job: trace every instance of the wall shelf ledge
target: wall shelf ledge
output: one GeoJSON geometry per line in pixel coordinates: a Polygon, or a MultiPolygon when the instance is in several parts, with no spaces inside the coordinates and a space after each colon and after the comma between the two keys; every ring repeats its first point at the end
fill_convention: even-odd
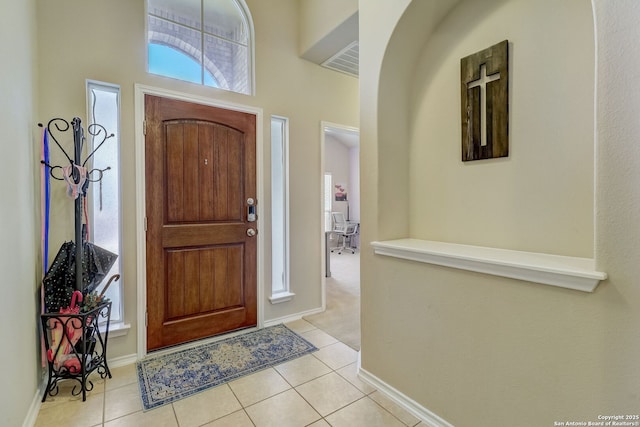
{"type": "Polygon", "coordinates": [[[395,240],[371,242],[375,254],[488,274],[587,292],[593,292],[600,281],[607,279],[607,274],[595,270],[594,259],[563,256],[475,246],[407,238],[395,240]]]}

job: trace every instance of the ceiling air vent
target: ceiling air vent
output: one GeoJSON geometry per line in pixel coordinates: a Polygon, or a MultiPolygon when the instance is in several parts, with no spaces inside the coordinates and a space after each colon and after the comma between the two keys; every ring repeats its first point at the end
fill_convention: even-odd
{"type": "Polygon", "coordinates": [[[354,76],[358,78],[359,72],[359,41],[354,41],[321,64],[323,66],[330,69],[354,76]]]}

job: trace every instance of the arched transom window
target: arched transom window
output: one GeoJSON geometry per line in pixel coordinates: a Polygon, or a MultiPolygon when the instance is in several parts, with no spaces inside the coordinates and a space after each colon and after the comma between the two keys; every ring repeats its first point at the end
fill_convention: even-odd
{"type": "Polygon", "coordinates": [[[152,73],[245,94],[253,94],[253,27],[248,9],[242,0],[148,0],[148,71],[152,73]]]}

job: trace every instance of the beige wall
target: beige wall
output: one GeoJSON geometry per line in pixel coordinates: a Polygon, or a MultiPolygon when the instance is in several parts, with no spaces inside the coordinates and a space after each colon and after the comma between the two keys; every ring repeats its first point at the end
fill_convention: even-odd
{"type": "MultiPolygon", "coordinates": [[[[485,13],[472,13],[474,1],[415,2],[360,2],[361,68],[372,72],[361,76],[361,141],[363,217],[363,242],[420,234],[424,238],[432,238],[441,231],[418,224],[417,212],[424,209],[427,220],[430,207],[421,206],[416,183],[428,177],[429,171],[415,171],[424,163],[435,167],[430,155],[446,157],[433,179],[440,180],[458,173],[480,174],[481,163],[461,171],[448,161],[446,148],[421,149],[418,142],[438,145],[435,136],[451,139],[458,148],[458,135],[450,135],[428,117],[436,106],[430,97],[437,95],[444,111],[459,111],[442,99],[447,80],[446,65],[485,46],[504,28],[505,37],[514,41],[512,97],[529,96],[527,106],[514,101],[511,158],[484,163],[487,169],[506,169],[526,156],[538,156],[521,144],[533,144],[531,132],[541,137],[542,149],[550,155],[547,139],[555,140],[556,153],[565,158],[557,165],[554,160],[543,172],[565,178],[554,188],[543,176],[539,187],[530,188],[531,198],[563,206],[576,218],[570,225],[561,211],[540,213],[540,219],[519,210],[533,203],[515,191],[508,198],[519,204],[506,219],[514,223],[514,241],[502,240],[504,246],[588,256],[595,246],[596,267],[610,276],[591,294],[372,255],[362,246],[362,368],[456,426],[546,426],[558,421],[596,421],[599,414],[636,413],[639,402],[640,371],[635,369],[640,343],[637,327],[640,321],[638,277],[640,192],[637,185],[640,168],[637,143],[639,102],[634,78],[640,56],[637,49],[621,50],[639,36],[637,21],[640,16],[634,1],[607,2],[603,0],[585,1],[548,5],[546,17],[531,11],[532,28],[523,19],[494,21],[516,7],[530,8],[539,2],[515,0],[483,3],[494,6],[485,13]],[[597,71],[581,69],[573,82],[566,79],[547,96],[520,85],[523,74],[534,80],[547,74],[544,63],[534,64],[528,54],[550,46],[553,29],[567,26],[583,34],[581,42],[568,33],[554,43],[585,50],[587,57],[577,56],[577,61],[586,67],[595,47],[588,27],[589,13],[595,14],[597,71]],[[578,125],[593,129],[592,109],[587,97],[575,92],[577,84],[593,94],[593,75],[596,79],[596,153],[587,154],[595,137],[578,125]],[[423,28],[436,7],[453,8],[444,25],[431,34],[423,28]],[[570,123],[562,124],[541,107],[540,97],[546,96],[570,117],[570,123]],[[563,243],[550,234],[547,242],[531,234],[539,221],[568,240],[563,243]],[[595,159],[595,196],[589,201],[590,164],[595,159]],[[579,149],[578,159],[588,165],[567,165],[570,151],[579,149]],[[393,216],[386,205],[396,197],[400,212],[393,216]],[[397,84],[414,70],[416,78],[406,85],[397,84]],[[389,179],[400,193],[391,197],[389,179]],[[550,125],[537,125],[545,117],[550,125]],[[529,63],[532,69],[515,68],[529,63]],[[403,190],[413,184],[417,190],[403,190]]],[[[539,176],[531,164],[520,163],[527,176],[539,176]]],[[[501,176],[492,171],[483,174],[490,185],[501,176]]],[[[480,235],[475,243],[486,244],[490,235],[480,235]]],[[[453,229],[446,223],[443,229],[453,241],[453,229]]],[[[459,94],[459,82],[449,84],[459,94]]],[[[563,62],[563,72],[574,65],[563,62]]],[[[562,51],[553,57],[563,61],[562,51]]],[[[471,200],[487,209],[481,200],[471,200]]]]}
{"type": "Polygon", "coordinates": [[[0,149],[3,154],[3,165],[0,169],[0,269],[2,276],[0,283],[0,311],[3,324],[0,328],[0,338],[3,348],[0,358],[0,370],[4,386],[0,388],[0,426],[18,426],[22,424],[34,398],[41,378],[39,345],[38,312],[38,282],[41,277],[38,210],[39,188],[37,177],[39,173],[39,132],[36,122],[34,108],[37,101],[36,79],[37,75],[35,50],[36,46],[35,0],[16,2],[0,1],[0,55],[3,65],[0,71],[0,149]]]}
{"type": "MultiPolygon", "coordinates": [[[[638,217],[640,212],[640,147],[636,142],[640,129],[640,106],[635,75],[640,58],[635,41],[640,39],[639,14],[634,0],[594,0],[597,52],[595,246],[597,268],[611,277],[591,294],[376,257],[364,247],[362,253],[362,366],[456,426],[496,426],[509,422],[524,426],[552,425],[553,420],[594,419],[599,414],[638,412],[640,371],[635,368],[640,348],[637,326],[640,322],[638,217]]],[[[357,97],[354,80],[296,59],[295,24],[297,12],[291,1],[248,1],[256,22],[258,85],[255,99],[145,75],[144,67],[143,3],[126,1],[97,2],[37,0],[40,67],[35,67],[35,25],[32,18],[34,2],[0,3],[1,39],[13,41],[0,46],[2,58],[10,58],[14,67],[3,69],[0,124],[3,130],[2,149],[11,146],[14,160],[2,167],[2,225],[3,317],[12,319],[11,328],[2,328],[2,341],[14,345],[2,361],[5,383],[15,384],[0,396],[0,425],[21,425],[39,380],[34,276],[38,276],[36,201],[30,191],[36,187],[34,161],[38,131],[34,123],[56,116],[84,115],[84,79],[89,78],[121,84],[123,97],[123,181],[133,184],[133,83],[137,82],[263,107],[266,119],[272,113],[291,117],[292,164],[300,183],[292,186],[292,212],[297,212],[291,233],[306,238],[293,240],[292,254],[313,250],[316,256],[294,259],[296,284],[320,279],[319,244],[307,231],[309,217],[320,227],[320,202],[305,187],[320,189],[319,119],[356,126],[355,106],[331,105],[328,85],[357,97]],[[42,75],[37,92],[32,83],[38,69],[42,75]],[[102,16],[101,22],[82,18],[102,16]],[[74,58],[72,46],[80,47],[74,58]]],[[[388,78],[412,72],[426,37],[454,1],[365,0],[360,3],[361,33],[361,115],[361,167],[363,242],[406,236],[409,231],[409,191],[389,192],[399,183],[409,183],[409,176],[393,170],[408,162],[408,151],[392,150],[387,142],[394,136],[409,139],[408,115],[383,109],[388,100],[409,102],[408,87],[396,86],[402,94],[393,99],[388,78]],[[395,201],[407,217],[398,220],[379,207],[395,201]],[[409,4],[413,13],[402,18],[404,24],[394,29],[409,4]],[[393,166],[382,171],[379,166],[388,162],[393,166]],[[388,126],[392,118],[398,129],[388,126]],[[384,158],[388,151],[398,156],[384,158]]],[[[127,297],[126,317],[135,323],[135,225],[133,209],[125,212],[125,266],[127,297]]],[[[131,354],[136,347],[129,338],[110,343],[110,357],[131,354]]],[[[70,214],[66,204],[53,207],[60,229],[70,214]]],[[[125,185],[122,202],[133,207],[136,198],[133,185],[125,185]]],[[[267,307],[271,316],[287,315],[287,308],[267,307]]],[[[320,294],[293,289],[316,302],[320,294]]],[[[300,293],[290,308],[297,311],[300,293]]]]}
{"type": "Polygon", "coordinates": [[[463,2],[447,17],[430,38],[420,56],[412,86],[410,158],[410,233],[414,238],[592,258],[593,254],[594,80],[594,44],[593,17],[589,0],[572,0],[557,2],[552,0],[530,1],[489,0],[482,2],[463,2]],[[505,39],[509,40],[510,62],[510,138],[509,157],[487,161],[461,162],[460,87],[460,58],[484,49],[505,39]]]}
{"type": "MultiPolygon", "coordinates": [[[[55,2],[40,0],[38,4],[39,53],[42,63],[40,83],[41,101],[39,105],[40,119],[44,121],[57,116],[68,118],[85,115],[85,78],[120,84],[122,93],[121,135],[123,227],[123,279],[125,291],[125,320],[133,325],[128,336],[110,339],[109,358],[135,354],[137,331],[135,209],[137,195],[135,189],[134,84],[138,83],[264,109],[264,161],[261,178],[265,189],[265,200],[259,201],[264,213],[264,229],[260,230],[260,237],[265,240],[265,247],[270,247],[269,214],[269,155],[270,115],[275,114],[290,118],[291,283],[295,298],[290,302],[274,305],[265,300],[265,320],[271,320],[319,308],[321,304],[321,242],[322,212],[320,192],[322,185],[320,163],[320,121],[324,120],[357,127],[358,88],[356,79],[323,68],[298,58],[298,0],[247,1],[254,23],[256,38],[256,97],[251,97],[194,85],[147,74],[145,70],[146,53],[144,3],[121,0],[106,2],[88,2],[80,0],[60,0],[55,2]]],[[[58,231],[51,245],[55,247],[68,238],[73,219],[71,205],[63,194],[64,188],[57,188],[54,193],[53,221],[58,231]]],[[[270,255],[265,253],[264,296],[270,296],[270,255]]]]}
{"type": "Polygon", "coordinates": [[[347,19],[358,11],[358,0],[299,0],[300,7],[299,24],[299,51],[301,54],[306,52],[335,29],[347,19]]]}

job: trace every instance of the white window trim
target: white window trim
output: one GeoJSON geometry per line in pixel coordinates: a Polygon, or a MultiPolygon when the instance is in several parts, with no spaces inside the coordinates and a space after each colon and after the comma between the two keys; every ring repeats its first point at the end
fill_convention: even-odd
{"type": "Polygon", "coordinates": [[[333,220],[331,215],[332,211],[332,206],[331,201],[329,201],[327,210],[327,196],[332,192],[328,192],[326,182],[328,176],[330,180],[329,188],[332,189],[333,187],[333,177],[331,172],[325,172],[324,176],[323,185],[324,183],[323,192],[323,208],[324,218],[323,216],[324,231],[328,232],[332,231],[333,220]]]}
{"type": "MultiPolygon", "coordinates": [[[[121,186],[121,178],[118,182],[118,193],[119,207],[118,211],[119,223],[118,231],[119,239],[119,245],[118,256],[120,259],[120,279],[114,283],[120,288],[119,302],[119,311],[121,314],[121,318],[117,320],[110,320],[109,325],[109,330],[111,337],[127,335],[131,327],[130,323],[125,323],[124,298],[124,288],[123,284],[124,276],[122,269],[122,244],[123,240],[122,225],[122,197],[121,186]]],[[[92,115],[91,106],[91,87],[99,87],[105,90],[111,90],[118,93],[117,104],[118,112],[119,116],[118,121],[118,127],[115,131],[116,135],[121,135],[120,131],[121,117],[121,89],[120,85],[91,79],[86,79],[85,84],[86,92],[87,126],[91,125],[91,119],[92,115]]],[[[121,152],[121,146],[119,143],[118,148],[118,157],[120,164],[121,152]]],[[[106,322],[101,328],[106,328],[106,322]]]]}
{"type": "Polygon", "coordinates": [[[251,76],[250,74],[249,78],[251,87],[250,88],[249,93],[251,96],[255,96],[256,77],[255,66],[255,32],[253,23],[253,19],[249,8],[245,1],[246,0],[236,0],[243,10],[246,15],[248,23],[249,34],[250,44],[250,53],[249,57],[250,61],[249,67],[251,76]]]}
{"type": "MultiPolygon", "coordinates": [[[[290,215],[289,192],[289,118],[273,115],[272,114],[271,121],[279,121],[282,126],[282,162],[283,179],[282,183],[283,187],[283,200],[284,218],[282,242],[283,244],[283,277],[281,283],[272,277],[272,292],[269,301],[273,304],[281,303],[292,300],[295,295],[290,289],[290,215]]],[[[273,245],[277,237],[272,234],[272,254],[274,250],[273,245]]],[[[272,157],[271,162],[272,171],[275,160],[272,157]]],[[[275,223],[275,221],[272,214],[272,223],[275,223]]],[[[272,139],[271,144],[275,143],[272,139]]]]}

